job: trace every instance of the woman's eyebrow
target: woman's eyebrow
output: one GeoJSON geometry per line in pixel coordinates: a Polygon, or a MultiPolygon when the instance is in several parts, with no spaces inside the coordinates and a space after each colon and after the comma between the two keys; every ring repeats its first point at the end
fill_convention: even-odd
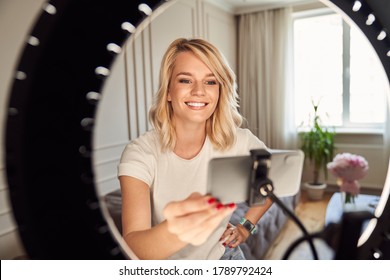
{"type": "MultiPolygon", "coordinates": [[[[184,75],[189,76],[194,76],[189,72],[178,72],[176,76],[184,75]]],[[[212,77],[216,76],[212,73],[210,73],[205,76],[207,77],[212,77]]]]}
{"type": "Polygon", "coordinates": [[[176,76],[184,75],[188,76],[192,76],[193,75],[189,72],[179,72],[176,76]]]}

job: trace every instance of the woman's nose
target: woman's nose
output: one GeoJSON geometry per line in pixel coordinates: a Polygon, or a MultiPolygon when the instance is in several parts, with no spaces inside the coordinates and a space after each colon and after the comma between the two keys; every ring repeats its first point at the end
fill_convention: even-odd
{"type": "Polygon", "coordinates": [[[205,91],[203,83],[199,82],[195,82],[191,92],[192,95],[199,95],[201,96],[205,95],[205,91]]]}

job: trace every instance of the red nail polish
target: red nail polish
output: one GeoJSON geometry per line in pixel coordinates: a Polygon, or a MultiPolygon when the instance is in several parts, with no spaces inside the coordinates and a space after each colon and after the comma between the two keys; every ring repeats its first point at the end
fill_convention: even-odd
{"type": "Polygon", "coordinates": [[[220,203],[216,206],[217,211],[218,210],[219,210],[225,207],[224,206],[224,205],[220,203]]]}
{"type": "Polygon", "coordinates": [[[230,203],[227,205],[226,206],[230,208],[233,208],[237,205],[234,203],[230,203]]]}
{"type": "Polygon", "coordinates": [[[224,243],[222,243],[223,246],[227,246],[226,245],[225,241],[224,243]]]}
{"type": "Polygon", "coordinates": [[[216,200],[216,199],[212,197],[213,198],[211,198],[207,201],[209,205],[210,204],[211,204],[215,202],[216,200]]]}

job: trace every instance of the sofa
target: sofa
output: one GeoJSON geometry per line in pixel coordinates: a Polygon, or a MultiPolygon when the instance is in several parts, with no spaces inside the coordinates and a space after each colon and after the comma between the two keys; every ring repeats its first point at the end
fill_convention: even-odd
{"type": "MultiPolygon", "coordinates": [[[[258,229],[256,233],[248,238],[244,244],[239,244],[247,260],[257,259],[258,260],[263,258],[284,225],[288,219],[283,210],[280,209],[278,205],[273,204],[270,208],[260,220],[257,225],[258,229]]],[[[103,200],[107,206],[108,212],[119,232],[121,232],[121,193],[119,189],[104,196],[103,200]]],[[[231,218],[230,222],[235,225],[239,222],[240,218],[244,216],[245,212],[248,210],[248,206],[244,203],[240,203],[231,218]]],[[[290,209],[295,209],[299,198],[299,192],[298,195],[280,198],[283,203],[290,209]]]]}
{"type": "MultiPolygon", "coordinates": [[[[257,224],[257,232],[248,238],[245,243],[239,244],[247,260],[256,260],[263,259],[267,251],[270,247],[287,221],[288,218],[282,209],[274,203],[259,221],[257,224]]],[[[230,222],[235,225],[239,223],[240,219],[244,216],[246,211],[248,210],[248,206],[244,203],[238,205],[238,207],[231,217],[230,222]]],[[[292,196],[280,198],[280,199],[289,209],[294,210],[298,202],[299,194],[292,196]]]]}

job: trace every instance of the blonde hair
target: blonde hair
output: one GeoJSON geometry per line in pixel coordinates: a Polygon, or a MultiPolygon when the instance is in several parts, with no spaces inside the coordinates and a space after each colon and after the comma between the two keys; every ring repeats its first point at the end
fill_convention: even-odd
{"type": "Polygon", "coordinates": [[[237,90],[236,77],[225,58],[216,47],[204,40],[200,39],[188,39],[180,38],[172,42],[168,48],[162,60],[161,64],[159,80],[159,88],[153,104],[149,113],[149,118],[156,131],[159,133],[163,149],[173,149],[176,143],[176,136],[175,129],[172,122],[173,112],[171,104],[167,99],[170,79],[175,65],[175,61],[178,54],[184,52],[190,52],[193,54],[210,68],[220,85],[219,100],[216,108],[213,114],[206,122],[206,132],[211,142],[216,149],[223,150],[227,149],[232,146],[235,140],[237,127],[241,126],[243,119],[238,110],[238,95],[237,90]]]}

